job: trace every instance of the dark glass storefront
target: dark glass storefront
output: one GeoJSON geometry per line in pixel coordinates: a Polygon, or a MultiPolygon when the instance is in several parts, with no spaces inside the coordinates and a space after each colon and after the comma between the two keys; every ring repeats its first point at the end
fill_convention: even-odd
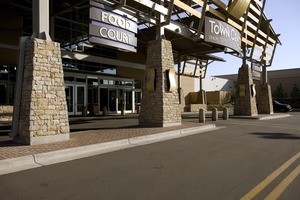
{"type": "Polygon", "coordinates": [[[132,113],[137,111],[137,105],[139,105],[141,100],[141,88],[142,86],[141,81],[117,76],[117,71],[114,66],[104,65],[97,63],[75,60],[63,59],[63,66],[65,70],[64,75],[66,96],[69,115],[82,115],[85,108],[88,115],[109,114],[115,114],[120,113],[123,111],[127,113],[132,113]]]}
{"type": "Polygon", "coordinates": [[[0,105],[13,105],[14,97],[15,86],[16,76],[16,66],[0,65],[0,105]]]}

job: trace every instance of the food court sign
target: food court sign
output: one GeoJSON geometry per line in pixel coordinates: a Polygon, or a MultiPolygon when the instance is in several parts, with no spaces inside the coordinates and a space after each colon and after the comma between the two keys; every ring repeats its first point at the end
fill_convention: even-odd
{"type": "Polygon", "coordinates": [[[91,1],[90,2],[90,13],[89,36],[89,41],[92,43],[104,45],[113,47],[133,52],[136,52],[137,40],[135,35],[137,32],[137,25],[136,20],[133,20],[132,17],[128,18],[129,16],[122,12],[113,8],[91,1]]]}
{"type": "Polygon", "coordinates": [[[205,23],[205,36],[204,41],[208,42],[221,45],[232,49],[236,51],[236,52],[240,52],[241,50],[241,35],[239,31],[230,25],[222,21],[213,18],[207,17],[206,16],[205,23]]]}

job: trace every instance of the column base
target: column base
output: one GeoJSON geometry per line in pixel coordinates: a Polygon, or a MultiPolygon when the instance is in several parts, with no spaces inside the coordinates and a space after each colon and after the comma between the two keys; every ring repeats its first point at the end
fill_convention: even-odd
{"type": "Polygon", "coordinates": [[[41,136],[29,138],[21,136],[17,136],[13,138],[13,141],[17,143],[25,144],[30,145],[37,145],[50,143],[66,141],[69,140],[70,137],[69,134],[59,134],[57,135],[53,135],[41,136]]]}
{"type": "Polygon", "coordinates": [[[234,108],[234,115],[247,116],[257,116],[258,114],[255,95],[256,95],[255,87],[255,83],[254,85],[253,82],[251,71],[248,65],[243,65],[243,66],[239,68],[236,94],[234,108]]]}

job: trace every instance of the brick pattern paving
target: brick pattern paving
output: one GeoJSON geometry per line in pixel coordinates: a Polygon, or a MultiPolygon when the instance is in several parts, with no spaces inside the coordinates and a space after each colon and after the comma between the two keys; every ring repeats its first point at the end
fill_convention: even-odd
{"type": "Polygon", "coordinates": [[[139,127],[139,126],[127,128],[109,129],[93,130],[71,133],[70,136],[70,140],[67,141],[48,144],[36,145],[32,146],[16,144],[11,141],[0,141],[0,160],[5,159],[18,157],[35,154],[48,152],[58,150],[71,148],[93,144],[123,139],[139,136],[152,134],[164,132],[181,129],[200,126],[202,124],[191,122],[185,122],[178,126],[160,128],[154,127],[139,127]]]}

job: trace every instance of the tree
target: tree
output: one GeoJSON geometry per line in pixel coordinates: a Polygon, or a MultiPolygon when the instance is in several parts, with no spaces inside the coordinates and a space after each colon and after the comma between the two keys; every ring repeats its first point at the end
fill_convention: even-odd
{"type": "Polygon", "coordinates": [[[297,100],[300,99],[300,90],[296,84],[294,84],[293,89],[290,95],[291,95],[291,99],[293,100],[297,100]]]}
{"type": "Polygon", "coordinates": [[[281,83],[280,82],[279,87],[278,85],[276,89],[273,94],[273,95],[275,99],[279,99],[281,100],[287,97],[288,96],[286,92],[284,90],[281,83]]]}

